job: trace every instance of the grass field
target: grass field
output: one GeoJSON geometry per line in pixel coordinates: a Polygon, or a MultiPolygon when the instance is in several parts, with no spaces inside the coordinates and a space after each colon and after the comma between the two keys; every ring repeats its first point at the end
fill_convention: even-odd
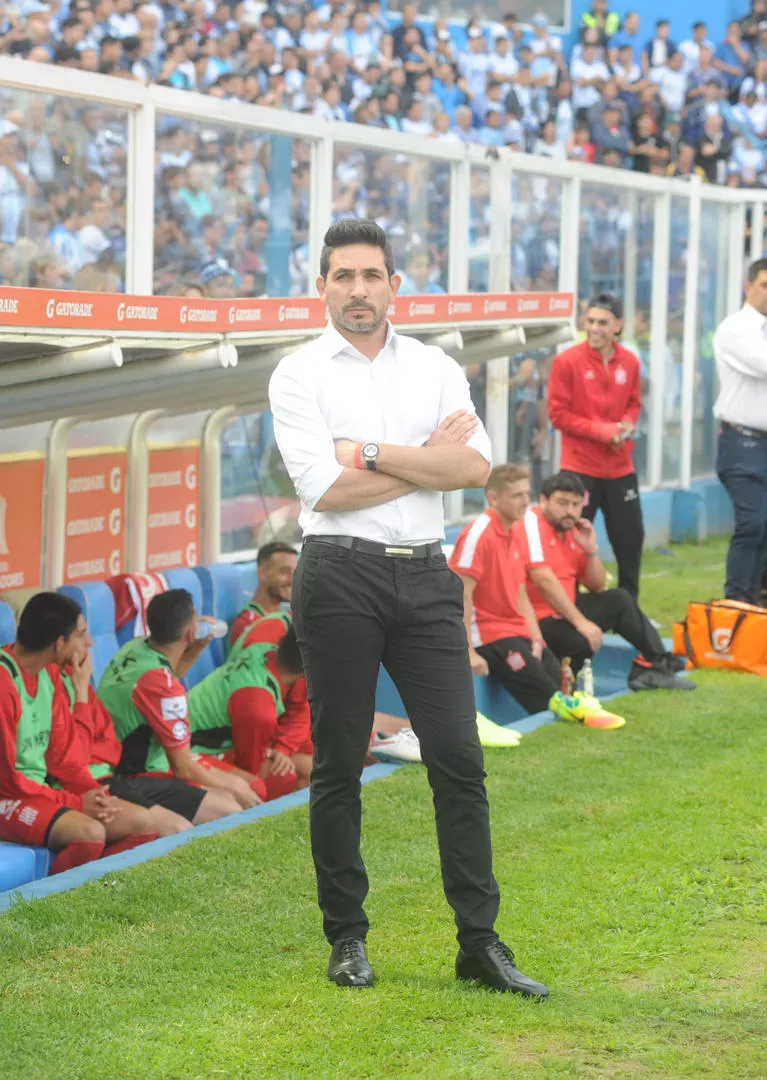
{"type": "MultiPolygon", "coordinates": [[[[478,1080],[494,1077],[764,1080],[767,1074],[765,822],[767,733],[764,682],[748,677],[703,673],[696,694],[629,695],[613,704],[629,721],[620,732],[601,732],[552,723],[526,736],[517,750],[487,753],[497,872],[504,896],[499,928],[517,952],[521,968],[551,985],[551,999],[544,1005],[457,985],[451,977],[455,948],[451,918],[440,891],[432,813],[423,769],[412,765],[364,789],[364,851],[372,882],[370,955],[380,979],[372,991],[340,991],[323,978],[327,955],[315,906],[305,808],[188,845],[166,857],[72,892],[19,907],[0,917],[0,1077],[5,1080],[261,1078],[432,1077],[478,1080]]],[[[645,603],[658,619],[682,614],[670,604],[669,588],[687,579],[689,596],[720,592],[693,581],[722,554],[721,545],[650,558],[674,560],[673,582],[648,576],[645,603]]]]}

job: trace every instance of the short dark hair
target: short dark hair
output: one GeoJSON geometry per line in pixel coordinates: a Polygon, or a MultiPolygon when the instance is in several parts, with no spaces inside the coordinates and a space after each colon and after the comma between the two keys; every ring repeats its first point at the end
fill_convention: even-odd
{"type": "Polygon", "coordinates": [[[548,499],[556,492],[562,492],[569,493],[584,497],[586,492],[585,486],[580,478],[577,474],[566,471],[561,471],[546,478],[541,485],[540,494],[548,499]]]}
{"type": "Polygon", "coordinates": [[[283,542],[271,542],[261,546],[258,551],[257,556],[257,566],[260,567],[274,555],[283,553],[296,555],[298,551],[292,546],[283,542]]]}
{"type": "Polygon", "coordinates": [[[16,638],[19,645],[30,652],[35,653],[43,652],[52,646],[61,638],[68,639],[76,629],[79,617],[82,613],[80,605],[70,597],[56,592],[40,592],[31,597],[24,608],[19,619],[16,638]]]}
{"type": "Polygon", "coordinates": [[[767,272],[767,258],[760,258],[751,263],[748,269],[747,279],[750,284],[754,283],[761,272],[767,272]]]}
{"type": "Polygon", "coordinates": [[[692,29],[695,30],[706,27],[706,23],[703,21],[697,21],[692,24],[692,29]]]}
{"type": "Polygon", "coordinates": [[[362,244],[380,248],[383,252],[386,269],[390,279],[394,272],[394,259],[391,247],[384,231],[375,221],[362,219],[344,218],[332,225],[325,234],[320,262],[320,276],[325,280],[329,271],[330,258],[334,250],[353,245],[362,244]]]}
{"type": "Polygon", "coordinates": [[[276,660],[279,667],[288,674],[299,675],[303,673],[303,659],[298,644],[294,625],[291,623],[286,633],[278,642],[276,654],[276,660]]]}
{"type": "Polygon", "coordinates": [[[588,308],[595,307],[610,311],[616,319],[622,320],[623,316],[623,305],[619,298],[613,294],[606,292],[602,292],[592,297],[589,301],[588,308]]]}
{"type": "Polygon", "coordinates": [[[179,641],[185,629],[196,613],[191,593],[184,589],[171,589],[152,598],[147,608],[146,616],[150,637],[158,645],[169,645],[179,641]]]}

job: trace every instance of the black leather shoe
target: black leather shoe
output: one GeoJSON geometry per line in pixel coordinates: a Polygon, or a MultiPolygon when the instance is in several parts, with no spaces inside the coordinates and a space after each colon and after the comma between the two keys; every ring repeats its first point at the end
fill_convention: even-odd
{"type": "Polygon", "coordinates": [[[502,942],[498,941],[476,952],[459,950],[456,961],[456,977],[460,980],[472,980],[498,991],[515,993],[543,1000],[548,997],[549,991],[545,985],[526,976],[519,970],[514,962],[514,953],[502,942]]]}
{"type": "Polygon", "coordinates": [[[345,987],[365,988],[373,985],[374,975],[367,958],[364,941],[360,939],[343,939],[333,945],[328,968],[328,978],[337,985],[345,987]]]}

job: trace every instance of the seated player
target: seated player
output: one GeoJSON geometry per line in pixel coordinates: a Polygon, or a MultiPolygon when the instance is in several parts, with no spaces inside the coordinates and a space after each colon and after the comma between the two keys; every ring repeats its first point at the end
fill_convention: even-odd
{"type": "Polygon", "coordinates": [[[526,470],[506,463],[491,469],[485,489],[488,505],[486,512],[462,529],[449,560],[450,568],[460,577],[464,587],[464,614],[472,672],[479,675],[492,674],[529,714],[547,709],[551,698],[560,688],[559,663],[554,655],[547,649],[525,586],[525,566],[512,534],[512,524],[523,515],[530,503],[530,482],[526,470]]]}
{"type": "Polygon", "coordinates": [[[91,641],[87,636],[82,645],[81,655],[72,657],[71,661],[62,671],[62,681],[67,692],[78,732],[82,763],[96,780],[107,787],[110,793],[131,804],[146,808],[158,836],[169,836],[218,817],[215,800],[203,788],[169,777],[143,775],[130,777],[114,775],[122,754],[122,746],[115,733],[111,717],[91,686],[92,666],[90,651],[91,641]],[[76,703],[88,708],[75,708],[76,703]]]}
{"type": "Polygon", "coordinates": [[[191,595],[184,589],[173,589],[153,597],[147,608],[148,637],[134,639],[126,643],[111,660],[100,681],[97,694],[111,716],[116,734],[122,745],[121,756],[116,768],[116,776],[135,776],[149,773],[178,779],[207,790],[193,814],[192,821],[206,798],[206,820],[219,818],[242,808],[256,805],[261,801],[242,778],[207,768],[195,760],[190,750],[187,693],[180,680],[212,639],[195,639],[197,617],[191,595]]]}
{"type": "Polygon", "coordinates": [[[679,661],[665,650],[660,636],[629,593],[622,589],[605,589],[607,576],[598,554],[594,525],[582,516],[585,488],[578,475],[561,471],[543,482],[538,506],[519,514],[512,531],[527,572],[527,589],[546,644],[559,659],[570,657],[573,671],[577,674],[585,659],[592,657],[601,646],[603,631],[612,631],[620,635],[638,650],[629,675],[628,685],[632,690],[665,689],[694,690],[695,684],[678,675],[679,661]],[[578,592],[578,585],[586,586],[587,593],[578,592]]]}
{"type": "Polygon", "coordinates": [[[250,601],[234,618],[229,631],[228,644],[233,645],[248,627],[262,617],[280,611],[283,604],[290,604],[292,583],[296,568],[298,556],[294,548],[282,542],[274,542],[263,545],[258,551],[257,560],[258,585],[250,601]]]}
{"type": "Polygon", "coordinates": [[[308,778],[299,774],[292,759],[291,746],[304,744],[307,737],[306,723],[301,713],[288,716],[284,703],[289,691],[300,680],[304,682],[302,660],[292,625],[281,637],[278,644],[254,644],[234,650],[225,664],[206,677],[189,692],[189,719],[193,752],[220,755],[209,763],[216,767],[232,767],[266,798],[272,798],[307,785],[308,778]],[[291,733],[291,726],[299,730],[291,733]]]}
{"type": "MultiPolygon", "coordinates": [[[[28,845],[48,847],[55,854],[50,873],[54,874],[156,838],[154,824],[147,810],[110,796],[82,763],[66,690],[62,684],[59,665],[69,663],[82,652],[87,631],[80,607],[73,599],[57,593],[43,592],[31,597],[19,619],[16,644],[0,649],[0,839],[28,845]],[[52,787],[49,778],[62,786],[52,787]]],[[[79,691],[74,707],[76,715],[87,708],[79,691]]]]}

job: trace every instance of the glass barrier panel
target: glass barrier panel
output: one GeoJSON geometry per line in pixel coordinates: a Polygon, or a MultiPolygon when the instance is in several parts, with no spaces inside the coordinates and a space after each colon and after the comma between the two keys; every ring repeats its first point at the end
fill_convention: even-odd
{"type": "Polygon", "coordinates": [[[55,95],[5,88],[0,90],[0,237],[0,285],[107,292],[124,292],[126,248],[127,109],[55,95]]]}
{"type": "Polygon", "coordinates": [[[624,301],[624,326],[622,338],[623,344],[637,355],[640,362],[640,383],[642,406],[638,420],[636,437],[634,441],[633,458],[640,485],[645,483],[647,477],[650,391],[651,309],[652,276],[653,270],[655,196],[637,192],[628,192],[626,202],[629,215],[625,240],[624,263],[626,270],[623,276],[623,292],[618,294],[624,301]]]}
{"type": "Polygon", "coordinates": [[[451,163],[383,151],[362,149],[334,143],[334,179],[332,212],[334,221],[346,217],[368,218],[377,221],[385,230],[392,246],[396,270],[402,277],[401,294],[446,293],[448,285],[448,272],[451,163]]]}
{"type": "Polygon", "coordinates": [[[512,172],[511,279],[513,291],[557,290],[559,277],[560,233],[562,215],[564,182],[560,179],[524,172],[512,172]]]}
{"type": "Polygon", "coordinates": [[[275,442],[271,411],[247,414],[236,418],[224,429],[221,438],[221,552],[251,551],[266,543],[277,540],[297,545],[301,537],[298,521],[300,505],[275,442]]]}
{"type": "Polygon", "coordinates": [[[488,168],[472,166],[470,177],[469,263],[469,292],[487,292],[489,288],[489,256],[491,223],[490,214],[490,172],[488,168]]]}
{"type": "Polygon", "coordinates": [[[679,481],[681,464],[681,404],[684,320],[684,302],[687,277],[687,249],[689,225],[689,201],[684,197],[674,196],[671,201],[670,248],[667,343],[664,367],[662,478],[664,482],[679,481]]]}
{"type": "Polygon", "coordinates": [[[154,239],[154,289],[156,294],[209,296],[214,298],[306,295],[310,288],[308,258],[310,175],[310,144],[307,140],[162,115],[158,120],[154,239]]]}
{"type": "Polygon", "coordinates": [[[693,477],[713,474],[715,470],[716,444],[716,427],[713,415],[713,408],[717,390],[717,383],[713,345],[714,332],[727,313],[727,301],[729,262],[729,206],[703,200],[701,207],[700,257],[697,278],[698,296],[696,330],[696,361],[694,386],[692,463],[691,472],[693,477]]]}
{"type": "Polygon", "coordinates": [[[533,498],[537,496],[543,479],[554,470],[554,430],[549,423],[547,409],[547,394],[548,378],[557,349],[549,347],[540,349],[529,349],[511,356],[509,375],[509,405],[507,462],[529,468],[533,498]]]}

